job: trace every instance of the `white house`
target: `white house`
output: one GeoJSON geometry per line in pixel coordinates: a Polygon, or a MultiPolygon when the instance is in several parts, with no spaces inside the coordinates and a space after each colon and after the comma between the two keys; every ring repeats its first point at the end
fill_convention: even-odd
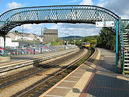
{"type": "Polygon", "coordinates": [[[16,32],[10,32],[6,35],[8,36],[13,40],[30,40],[28,41],[39,40],[40,42],[44,42],[41,40],[43,40],[41,36],[40,38],[38,35],[30,33],[26,33],[16,32]]]}
{"type": "MultiPolygon", "coordinates": [[[[18,47],[19,46],[19,42],[12,42],[12,39],[10,37],[6,37],[6,42],[5,42],[7,47],[18,47]]],[[[0,37],[0,47],[4,47],[4,38],[2,37],[0,37]]]]}
{"type": "MultiPolygon", "coordinates": [[[[6,36],[6,46],[9,47],[16,47],[20,46],[20,41],[23,40],[27,40],[32,41],[39,40],[40,42],[44,42],[43,41],[42,37],[39,36],[35,34],[30,33],[26,33],[14,32],[9,32],[6,36]],[[19,41],[19,42],[18,43],[18,41],[19,41]]],[[[0,47],[4,47],[4,38],[0,36],[0,47]]]]}

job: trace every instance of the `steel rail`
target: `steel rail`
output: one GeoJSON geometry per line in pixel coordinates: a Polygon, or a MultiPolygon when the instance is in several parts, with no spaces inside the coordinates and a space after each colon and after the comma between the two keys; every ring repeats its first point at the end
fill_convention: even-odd
{"type": "Polygon", "coordinates": [[[0,67],[0,73],[2,73],[6,72],[20,68],[31,65],[35,65],[33,64],[38,63],[52,59],[56,57],[57,57],[67,54],[71,52],[75,52],[73,51],[69,51],[66,53],[53,56],[51,56],[43,58],[42,57],[37,59],[35,57],[35,59],[24,63],[20,63],[19,65],[19,63],[15,65],[10,66],[12,65],[6,66],[4,66],[0,67]]]}

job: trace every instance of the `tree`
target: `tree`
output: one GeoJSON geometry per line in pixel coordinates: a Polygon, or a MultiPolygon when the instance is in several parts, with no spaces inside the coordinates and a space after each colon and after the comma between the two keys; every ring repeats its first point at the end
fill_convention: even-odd
{"type": "Polygon", "coordinates": [[[112,50],[115,50],[115,30],[114,32],[113,28],[108,28],[104,27],[103,29],[102,27],[101,33],[98,35],[100,35],[97,40],[97,46],[100,47],[112,50]]]}
{"type": "Polygon", "coordinates": [[[83,41],[83,42],[87,42],[92,44],[95,45],[96,45],[97,41],[97,37],[99,36],[88,36],[84,38],[83,41]]]}

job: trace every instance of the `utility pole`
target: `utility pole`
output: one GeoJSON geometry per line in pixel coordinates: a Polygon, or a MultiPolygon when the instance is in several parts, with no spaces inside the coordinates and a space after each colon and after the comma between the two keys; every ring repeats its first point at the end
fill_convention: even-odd
{"type": "Polygon", "coordinates": [[[22,46],[23,48],[23,32],[24,28],[23,30],[23,25],[21,26],[22,28],[22,44],[21,42],[22,46]]]}
{"type": "Polygon", "coordinates": [[[3,37],[4,41],[4,51],[3,49],[4,52],[3,52],[5,56],[5,51],[6,45],[6,35],[4,33],[3,37]]]}

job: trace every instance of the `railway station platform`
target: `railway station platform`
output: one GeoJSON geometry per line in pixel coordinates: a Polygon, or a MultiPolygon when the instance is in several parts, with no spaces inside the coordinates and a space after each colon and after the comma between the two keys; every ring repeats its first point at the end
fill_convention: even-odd
{"type": "Polygon", "coordinates": [[[5,57],[0,56],[0,63],[2,63],[10,61],[10,57],[6,56],[3,56],[5,57]]]}
{"type": "Polygon", "coordinates": [[[115,54],[112,52],[107,50],[101,49],[99,49],[99,53],[95,60],[96,60],[96,64],[95,64],[91,62],[86,62],[80,66],[78,68],[68,75],[63,79],[47,91],[41,95],[39,96],[42,97],[129,97],[129,77],[125,76],[124,76],[116,71],[115,62],[115,54]]]}

